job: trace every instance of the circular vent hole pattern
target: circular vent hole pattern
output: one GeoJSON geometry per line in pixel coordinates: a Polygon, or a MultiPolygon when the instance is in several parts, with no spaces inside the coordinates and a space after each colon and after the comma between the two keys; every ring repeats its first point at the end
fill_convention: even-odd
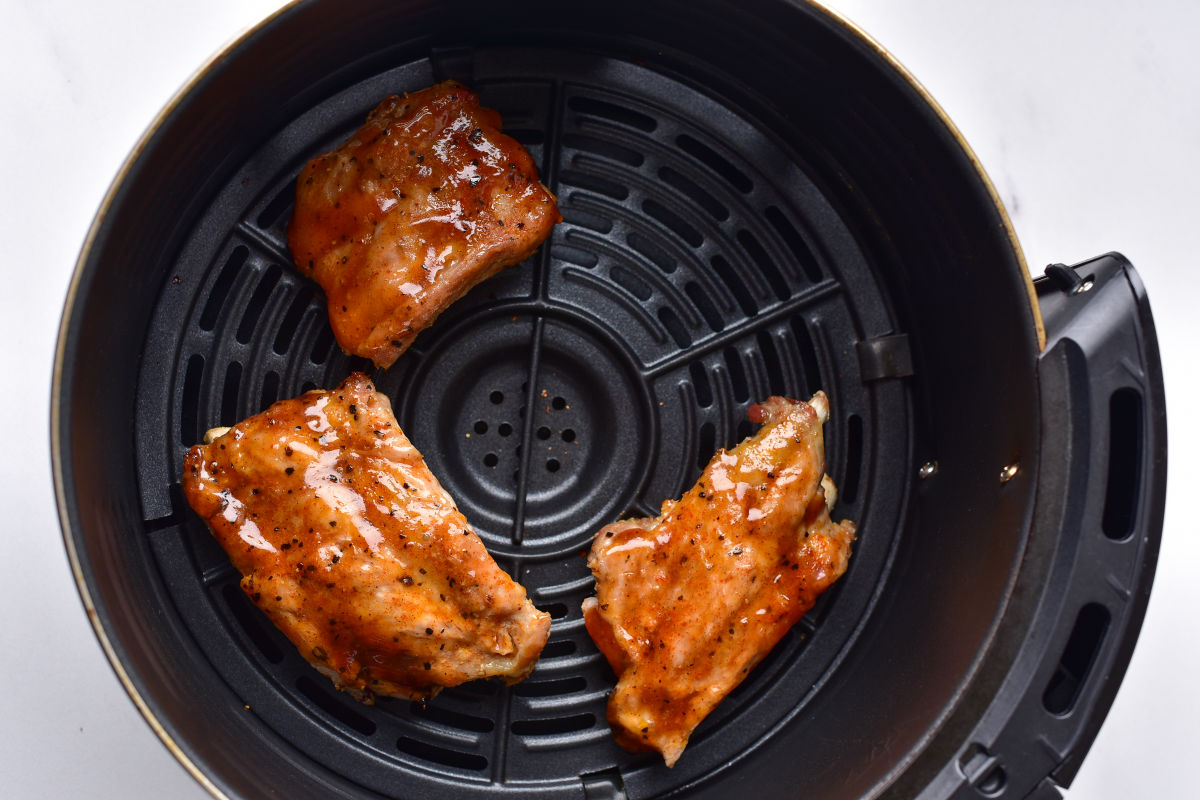
{"type": "MultiPolygon", "coordinates": [[[[624,59],[543,50],[544,75],[530,73],[531,52],[497,48],[475,63],[478,91],[530,148],[544,182],[558,196],[564,220],[537,253],[458,301],[391,369],[372,372],[410,437],[501,564],[553,618],[551,636],[531,677],[513,687],[478,681],[445,691],[424,710],[391,699],[361,708],[330,689],[242,593],[230,568],[197,557],[199,590],[164,581],[179,606],[208,595],[215,625],[193,627],[203,652],[220,653],[232,637],[250,657],[215,659],[227,686],[267,687],[244,699],[281,732],[309,731],[291,742],[305,755],[381,795],[412,784],[412,793],[433,795],[431,772],[491,787],[498,796],[521,797],[534,783],[578,794],[579,775],[644,770],[644,762],[615,748],[603,722],[612,673],[579,620],[580,605],[595,587],[582,554],[599,528],[623,516],[649,515],[690,486],[716,450],[749,433],[748,407],[773,393],[802,398],[823,387],[834,406],[826,431],[830,471],[843,489],[838,512],[855,519],[877,487],[872,465],[905,458],[875,441],[878,430],[908,430],[907,418],[881,419],[869,390],[856,382],[855,325],[887,314],[859,313],[859,305],[880,294],[869,267],[832,247],[820,228],[838,220],[838,211],[824,200],[799,167],[765,135],[735,149],[736,133],[761,124],[740,109],[624,59]],[[440,370],[452,372],[436,396],[408,388],[440,370]],[[486,328],[470,345],[437,349],[465,329],[486,328]],[[489,350],[489,339],[505,338],[509,351],[489,350]],[[448,352],[461,360],[456,372],[442,359],[448,352]]],[[[313,130],[290,129],[256,154],[238,176],[261,176],[225,195],[251,198],[237,223],[212,236],[231,209],[212,207],[182,252],[201,254],[174,266],[193,296],[164,293],[156,313],[183,333],[145,344],[145,363],[171,365],[170,384],[178,395],[160,403],[156,381],[143,379],[138,387],[139,440],[170,443],[164,468],[139,461],[139,488],[148,496],[179,480],[171,470],[207,428],[262,410],[270,401],[333,385],[368,363],[345,356],[332,336],[322,293],[287,262],[286,227],[298,166],[358,126],[321,128],[349,107],[370,108],[378,101],[376,80],[351,88],[305,116],[313,130]]],[[[831,621],[857,591],[852,584],[867,561],[890,545],[886,536],[861,537],[853,570],[717,710],[690,747],[726,760],[761,740],[822,676],[825,664],[811,660],[812,642],[842,636],[831,621]]],[[[213,549],[210,537],[177,500],[172,512],[193,555],[213,549]]],[[[704,780],[707,768],[685,758],[654,790],[665,795],[704,780]]],[[[430,73],[426,62],[388,76],[390,85],[411,90],[430,73]]],[[[874,509],[873,531],[888,531],[887,512],[874,509]]],[[[174,528],[160,523],[154,534],[165,542],[174,528]]]]}

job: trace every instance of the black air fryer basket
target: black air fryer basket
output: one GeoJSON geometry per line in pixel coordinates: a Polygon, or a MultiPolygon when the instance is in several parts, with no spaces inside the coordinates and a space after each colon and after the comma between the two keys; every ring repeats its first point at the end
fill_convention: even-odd
{"type": "Polygon", "coordinates": [[[1116,692],[1143,617],[1162,531],[1166,443],[1162,374],[1148,300],[1130,263],[1112,253],[1031,281],[1010,225],[986,177],[943,113],[879,46],[821,7],[781,2],[442,3],[369,1],[356,5],[308,1],[287,7],[215,60],[157,122],[117,180],[85,247],[64,313],[52,410],[56,476],[66,543],[100,639],[127,689],[182,764],[215,795],[255,797],[567,798],[728,797],[1056,797],[1077,770],[1116,692]],[[318,290],[294,269],[284,241],[297,173],[308,158],[343,141],[383,97],[453,77],[471,86],[532,154],[565,219],[535,257],[481,285],[443,315],[393,368],[373,374],[408,433],[500,563],[554,619],[550,640],[531,678],[511,688],[484,681],[445,691],[426,709],[390,698],[368,708],[335,691],[241,594],[236,572],[179,492],[182,455],[204,432],[370,366],[337,350],[318,290]],[[856,520],[860,532],[848,573],[699,728],[675,769],[615,746],[604,717],[614,676],[583,628],[580,604],[594,589],[583,555],[598,527],[628,514],[649,515],[692,483],[714,451],[749,434],[748,405],[773,393],[805,398],[820,387],[832,398],[826,434],[829,470],[841,490],[836,515],[856,520]]]}

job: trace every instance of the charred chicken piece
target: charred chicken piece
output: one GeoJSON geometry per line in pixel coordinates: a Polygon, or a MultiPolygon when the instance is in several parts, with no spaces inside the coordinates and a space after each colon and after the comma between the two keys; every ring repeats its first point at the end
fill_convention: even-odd
{"type": "Polygon", "coordinates": [[[332,328],[339,345],[349,353],[369,358],[379,367],[389,367],[442,311],[481,281],[531,255],[561,219],[553,196],[540,182],[530,154],[517,141],[500,132],[501,120],[497,111],[480,107],[477,95],[455,82],[446,82],[402,97],[391,95],[369,114],[365,125],[337,149],[309,161],[298,178],[295,209],[288,230],[288,243],[298,268],[324,288],[332,328]]]}
{"type": "Polygon", "coordinates": [[[764,423],[760,430],[731,451],[718,450],[695,485],[680,500],[663,502],[660,517],[620,521],[598,531],[587,561],[596,579],[598,595],[583,602],[586,628],[619,677],[608,704],[607,717],[618,743],[632,751],[658,750],[669,767],[676,763],[696,727],[846,570],[856,526],[848,521],[833,523],[829,515],[836,491],[825,471],[822,425],[828,416],[828,399],[820,391],[807,403],[776,396],[750,408],[751,420],[764,423]]]}
{"type": "Polygon", "coordinates": [[[547,639],[551,617],[533,607],[523,588],[502,571],[395,421],[388,398],[376,392],[366,375],[355,373],[333,391],[314,391],[277,403],[187,452],[182,483],[190,506],[202,517],[242,575],[241,588],[298,648],[303,657],[340,687],[367,703],[382,694],[426,702],[441,689],[478,678],[499,677],[512,684],[529,675],[547,639]]]}

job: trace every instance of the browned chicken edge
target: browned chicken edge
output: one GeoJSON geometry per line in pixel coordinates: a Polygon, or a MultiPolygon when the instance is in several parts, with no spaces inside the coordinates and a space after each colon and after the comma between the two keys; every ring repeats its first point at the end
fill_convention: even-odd
{"type": "Polygon", "coordinates": [[[295,209],[288,228],[288,244],[299,270],[315,280],[325,292],[330,323],[339,345],[348,353],[368,358],[380,367],[389,367],[442,312],[480,282],[532,255],[562,218],[552,194],[540,183],[533,159],[521,144],[502,132],[499,113],[481,106],[477,95],[456,82],[448,81],[407,95],[386,97],[348,141],[308,162],[297,179],[295,209]]]}
{"type": "Polygon", "coordinates": [[[332,391],[314,391],[279,402],[189,450],[184,463],[183,488],[188,501],[243,575],[240,588],[297,647],[301,655],[340,688],[367,703],[380,694],[426,702],[444,687],[493,676],[514,683],[530,674],[549,635],[550,616],[534,608],[524,589],[503,572],[397,424],[387,397],[377,392],[367,377],[357,372],[332,391]]]}
{"type": "Polygon", "coordinates": [[[730,451],[718,450],[696,483],[681,499],[664,501],[659,517],[624,520],[602,528],[595,536],[588,561],[596,580],[597,594],[582,604],[586,628],[619,677],[606,714],[617,742],[630,751],[659,751],[668,767],[675,765],[696,726],[733,690],[847,568],[856,531],[852,521],[832,522],[829,513],[837,492],[825,470],[822,424],[828,417],[828,398],[820,391],[807,403],[776,396],[750,408],[751,420],[764,423],[758,432],[730,451]]]}

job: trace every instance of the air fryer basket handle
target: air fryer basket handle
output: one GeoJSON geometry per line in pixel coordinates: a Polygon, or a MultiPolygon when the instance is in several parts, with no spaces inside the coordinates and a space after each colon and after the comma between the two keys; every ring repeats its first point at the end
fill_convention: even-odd
{"type": "Polygon", "coordinates": [[[1043,422],[1037,492],[1030,542],[1012,604],[1026,610],[1001,623],[1022,629],[1009,641],[1016,647],[1010,672],[959,755],[953,797],[1055,798],[1073,780],[1109,709],[1130,659],[1147,605],[1161,538],[1166,482],[1166,424],[1162,371],[1154,325],[1144,288],[1133,266],[1121,255],[1112,253],[1073,266],[1052,265],[1036,285],[1047,329],[1047,345],[1038,364],[1043,422]],[[1022,592],[1040,591],[1040,597],[1021,597],[1022,592]]]}

